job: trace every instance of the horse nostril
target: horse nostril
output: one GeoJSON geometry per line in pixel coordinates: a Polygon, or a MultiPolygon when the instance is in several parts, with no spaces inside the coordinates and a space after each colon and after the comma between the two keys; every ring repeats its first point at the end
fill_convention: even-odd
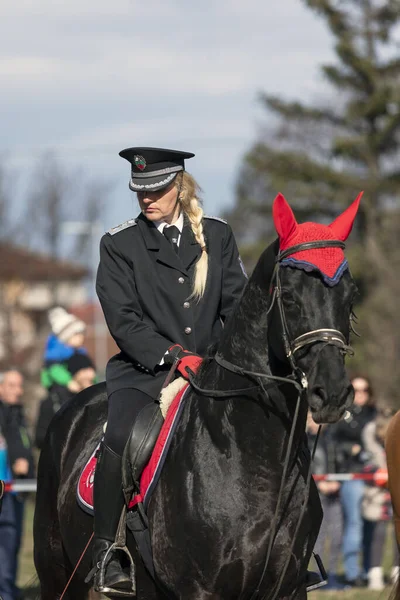
{"type": "Polygon", "coordinates": [[[326,404],[327,400],[327,395],[324,388],[321,386],[314,386],[311,390],[311,401],[310,403],[312,407],[313,408],[317,410],[320,409],[326,404]]]}

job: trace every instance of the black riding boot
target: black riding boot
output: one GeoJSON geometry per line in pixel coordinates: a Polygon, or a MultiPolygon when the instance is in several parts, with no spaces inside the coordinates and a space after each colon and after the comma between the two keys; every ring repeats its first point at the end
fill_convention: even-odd
{"type": "Polygon", "coordinates": [[[104,579],[103,581],[100,566],[106,554],[114,542],[124,502],[122,491],[121,474],[121,457],[115,453],[106,445],[102,442],[94,479],[94,530],[93,563],[98,567],[95,573],[95,579],[94,586],[96,591],[115,597],[133,597],[135,594],[129,574],[123,570],[120,562],[121,556],[121,551],[111,551],[105,562],[104,579]]]}

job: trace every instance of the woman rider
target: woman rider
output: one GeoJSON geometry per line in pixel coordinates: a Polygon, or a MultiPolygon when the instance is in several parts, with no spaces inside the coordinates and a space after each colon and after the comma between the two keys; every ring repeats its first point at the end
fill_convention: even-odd
{"type": "MultiPolygon", "coordinates": [[[[137,192],[141,212],[138,217],[110,230],[101,240],[100,261],[97,278],[97,291],[109,329],[120,350],[108,363],[106,377],[108,399],[108,423],[95,475],[94,494],[95,515],[94,564],[98,564],[114,540],[124,500],[121,489],[121,456],[138,413],[158,396],[169,369],[164,360],[168,353],[181,358],[177,371],[187,379],[186,367],[196,370],[208,346],[219,340],[224,322],[229,317],[247,281],[231,229],[224,220],[204,216],[198,197],[199,187],[193,177],[185,171],[184,161],[195,154],[165,149],[137,147],[123,150],[119,155],[131,163],[130,189],[137,192]]],[[[130,596],[131,582],[114,552],[106,568],[104,585],[100,586],[97,572],[95,587],[99,591],[130,596]]]]}

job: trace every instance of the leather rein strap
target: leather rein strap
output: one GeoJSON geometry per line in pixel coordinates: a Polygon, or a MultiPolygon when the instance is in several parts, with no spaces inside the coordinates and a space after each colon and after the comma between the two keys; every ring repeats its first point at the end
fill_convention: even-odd
{"type": "MultiPolygon", "coordinates": [[[[269,315],[276,301],[278,307],[282,328],[282,338],[286,354],[293,373],[287,377],[279,377],[245,369],[223,358],[221,354],[217,353],[214,358],[215,362],[225,369],[253,380],[267,393],[262,381],[264,379],[270,380],[274,384],[290,383],[298,389],[298,395],[287,447],[275,512],[272,522],[267,552],[262,573],[257,586],[250,599],[257,599],[259,592],[265,577],[277,532],[278,520],[282,502],[287,473],[289,467],[295,431],[299,413],[301,401],[308,387],[308,378],[296,363],[295,353],[302,348],[319,343],[323,343],[321,350],[327,345],[334,345],[339,347],[344,354],[353,354],[353,350],[348,344],[344,335],[338,330],[327,328],[323,328],[307,332],[291,340],[283,304],[281,284],[279,271],[283,260],[297,252],[312,249],[332,247],[345,248],[345,244],[338,240],[321,240],[299,244],[278,253],[271,283],[275,285],[271,301],[268,311],[269,315]]],[[[280,591],[280,587],[286,574],[291,558],[297,535],[305,513],[312,475],[312,465],[310,460],[306,481],[303,502],[291,545],[286,561],[276,585],[264,598],[275,600],[280,591]]],[[[196,392],[213,397],[225,397],[233,395],[241,395],[252,390],[255,386],[239,390],[205,390],[196,385],[192,376],[190,382],[196,392]]],[[[319,428],[312,455],[314,454],[318,440],[319,428]]]]}

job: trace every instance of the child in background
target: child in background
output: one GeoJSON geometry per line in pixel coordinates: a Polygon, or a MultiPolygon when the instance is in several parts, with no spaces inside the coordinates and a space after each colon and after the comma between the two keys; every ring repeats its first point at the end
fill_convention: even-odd
{"type": "Polygon", "coordinates": [[[80,353],[75,353],[68,361],[66,366],[72,377],[74,391],[70,391],[66,386],[61,386],[57,384],[53,384],[46,398],[41,401],[35,430],[35,445],[40,450],[42,449],[49,425],[52,419],[64,403],[68,401],[78,393],[96,383],[96,374],[94,366],[90,358],[86,354],[80,353]]]}
{"type": "Polygon", "coordinates": [[[55,385],[67,387],[72,392],[76,393],[78,390],[76,384],[68,368],[68,361],[75,355],[87,355],[87,351],[83,346],[85,338],[86,327],[85,323],[61,307],[55,307],[49,311],[49,317],[52,333],[47,340],[44,356],[44,366],[41,373],[41,382],[42,386],[49,390],[55,385]]]}

